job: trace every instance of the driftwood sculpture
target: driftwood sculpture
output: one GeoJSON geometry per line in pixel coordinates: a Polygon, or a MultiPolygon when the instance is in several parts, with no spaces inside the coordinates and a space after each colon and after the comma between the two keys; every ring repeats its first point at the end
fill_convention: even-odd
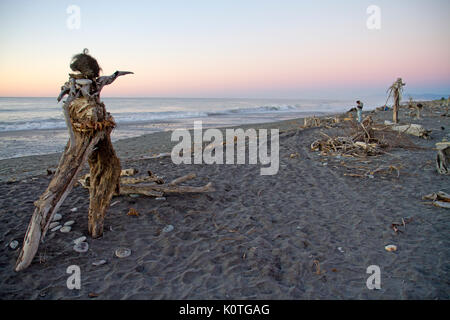
{"type": "Polygon", "coordinates": [[[400,107],[400,102],[402,98],[403,87],[406,85],[402,80],[403,79],[399,78],[389,87],[388,92],[388,101],[391,95],[392,95],[394,100],[393,109],[393,120],[394,124],[399,122],[398,116],[398,112],[400,107]]]}
{"type": "Polygon", "coordinates": [[[35,210],[33,214],[26,233],[21,251],[16,264],[15,271],[21,271],[29,266],[38,249],[39,244],[43,239],[56,212],[71,190],[85,162],[88,161],[90,166],[90,203],[88,217],[88,229],[91,236],[96,238],[102,235],[104,216],[114,193],[119,193],[119,179],[121,171],[120,162],[116,155],[111,142],[110,135],[115,125],[113,117],[106,111],[105,106],[100,100],[100,93],[104,86],[111,84],[120,76],[133,73],[117,71],[112,75],[99,77],[100,68],[96,60],[88,54],[86,48],[83,53],[75,55],[70,66],[75,73],[69,75],[69,80],[62,86],[58,101],[67,95],[67,99],[63,105],[65,119],[68,127],[70,139],[60,160],[59,165],[47,189],[35,203],[35,210]]]}

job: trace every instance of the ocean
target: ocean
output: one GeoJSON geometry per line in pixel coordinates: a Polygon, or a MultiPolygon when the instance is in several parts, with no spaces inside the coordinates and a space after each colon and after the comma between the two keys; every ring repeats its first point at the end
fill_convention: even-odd
{"type": "MultiPolygon", "coordinates": [[[[108,110],[116,120],[117,126],[112,135],[113,141],[160,131],[172,130],[178,128],[192,128],[195,120],[203,120],[203,127],[210,127],[237,126],[241,124],[261,123],[285,120],[306,116],[330,114],[345,111],[354,106],[354,102],[349,100],[319,100],[297,99],[224,99],[172,98],[101,98],[108,110]]],[[[66,127],[62,111],[62,103],[57,103],[55,98],[14,98],[0,97],[0,159],[14,158],[24,156],[54,153],[63,151],[68,138],[66,127]]]]}

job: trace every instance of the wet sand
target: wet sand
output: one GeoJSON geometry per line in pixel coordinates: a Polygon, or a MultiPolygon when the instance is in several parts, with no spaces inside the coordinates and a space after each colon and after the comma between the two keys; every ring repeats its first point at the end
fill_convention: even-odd
{"type": "MultiPolygon", "coordinates": [[[[92,240],[87,233],[88,191],[80,186],[74,188],[59,211],[64,221],[75,220],[71,233],[49,232],[30,267],[19,274],[13,270],[33,208],[33,203],[46,188],[51,178],[46,173],[47,168],[56,168],[60,154],[0,160],[0,242],[3,246],[0,261],[0,299],[89,299],[90,292],[98,295],[95,299],[450,299],[450,227],[449,210],[424,204],[421,199],[423,195],[442,190],[450,193],[449,177],[437,174],[434,163],[436,154],[434,144],[449,136],[450,119],[426,107],[420,120],[411,120],[404,108],[400,113],[400,120],[421,124],[432,132],[430,141],[411,136],[411,141],[421,148],[390,150],[388,154],[364,159],[327,157],[310,150],[310,144],[321,136],[320,131],[330,134],[340,133],[341,127],[300,129],[303,119],[249,126],[253,128],[280,128],[280,169],[276,176],[260,176],[260,165],[174,165],[170,157],[143,160],[139,158],[172,150],[169,131],[118,141],[114,145],[124,168],[137,168],[142,174],[149,170],[169,180],[194,171],[198,178],[184,184],[198,186],[211,181],[217,191],[205,194],[168,195],[164,201],[142,196],[136,198],[121,196],[112,199],[121,201],[108,210],[103,238],[92,240]],[[364,166],[376,168],[382,165],[401,165],[400,174],[374,174],[373,178],[347,177],[348,167],[364,166]],[[69,290],[65,284],[69,275],[65,272],[69,265],[78,265],[81,270],[81,290],[69,290]],[[377,264],[381,270],[381,290],[368,290],[366,268],[377,264]],[[74,252],[72,241],[83,235],[88,236],[89,250],[85,253],[74,252]],[[403,218],[413,218],[397,235],[390,227],[393,222],[401,222],[403,218]],[[131,256],[121,259],[115,257],[114,250],[122,246],[132,249],[131,256]],[[399,249],[395,252],[387,252],[384,247],[394,243],[399,249]],[[15,251],[8,247],[12,239],[21,243],[15,251]],[[102,259],[108,260],[103,266],[93,266],[92,262],[102,259]],[[126,216],[130,208],[136,209],[140,216],[126,216]],[[174,226],[171,232],[162,231],[168,224],[174,226]]],[[[389,111],[372,114],[378,123],[393,116],[389,111]]]]}

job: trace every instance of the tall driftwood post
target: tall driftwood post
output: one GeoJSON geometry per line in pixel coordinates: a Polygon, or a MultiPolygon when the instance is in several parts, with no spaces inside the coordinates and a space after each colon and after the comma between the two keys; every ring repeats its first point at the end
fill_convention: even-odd
{"type": "Polygon", "coordinates": [[[68,95],[63,107],[70,138],[54,176],[46,190],[35,203],[35,209],[25,235],[23,245],[16,264],[15,270],[20,271],[28,267],[36,254],[40,243],[43,239],[55,214],[71,190],[84,164],[88,161],[90,166],[90,202],[88,218],[88,228],[90,235],[94,238],[101,236],[103,231],[103,221],[111,199],[114,193],[119,191],[119,182],[121,169],[119,160],[116,155],[111,142],[110,135],[115,125],[114,120],[100,100],[100,92],[104,86],[110,84],[119,76],[131,73],[116,71],[113,75],[99,77],[99,67],[96,60],[88,55],[86,48],[83,53],[75,56],[70,68],[77,73],[69,75],[69,80],[61,89],[58,101],[68,95]]]}
{"type": "Polygon", "coordinates": [[[399,122],[398,115],[399,109],[400,107],[401,95],[403,91],[403,86],[405,86],[401,78],[398,78],[391,86],[388,90],[389,94],[388,99],[392,93],[394,101],[393,108],[393,120],[394,124],[399,122]]]}

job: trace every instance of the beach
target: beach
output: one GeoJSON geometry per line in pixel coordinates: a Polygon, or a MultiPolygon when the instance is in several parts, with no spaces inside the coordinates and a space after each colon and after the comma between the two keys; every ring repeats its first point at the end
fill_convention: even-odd
{"type": "MultiPolygon", "coordinates": [[[[47,170],[54,171],[58,165],[59,153],[0,160],[0,241],[3,253],[0,258],[0,299],[106,299],[301,299],[450,299],[450,223],[448,209],[428,205],[421,199],[424,195],[439,191],[450,192],[449,176],[438,175],[435,166],[435,143],[449,137],[450,118],[441,116],[445,108],[439,108],[439,102],[423,102],[422,119],[412,119],[407,108],[400,109],[401,123],[416,123],[431,131],[431,140],[410,136],[416,148],[395,148],[380,156],[363,158],[326,156],[311,150],[311,143],[322,137],[320,131],[330,136],[343,132],[342,125],[302,128],[303,118],[269,123],[240,125],[239,128],[276,128],[280,130],[279,171],[275,176],[260,175],[260,165],[214,164],[175,165],[169,157],[149,157],[169,152],[176,143],[170,140],[171,131],[161,132],[115,141],[114,145],[123,169],[136,168],[143,175],[149,170],[168,181],[192,172],[198,177],[184,184],[198,187],[211,181],[216,191],[208,193],[169,195],[163,200],[142,196],[137,197],[123,196],[114,197],[106,217],[103,237],[93,240],[87,234],[87,213],[89,205],[89,192],[80,185],[75,186],[59,210],[63,222],[75,220],[70,233],[49,232],[29,268],[16,274],[14,267],[34,206],[33,202],[45,191],[52,176],[47,170]],[[65,272],[70,265],[80,266],[82,288],[71,290],[65,284],[70,274],[65,272]],[[366,284],[369,274],[367,268],[373,265],[379,266],[381,273],[381,289],[369,290],[366,284]],[[398,169],[361,177],[349,175],[351,167],[374,170],[382,166],[393,166],[398,169]],[[85,254],[73,251],[73,240],[85,235],[90,248],[85,254]],[[132,249],[129,257],[118,259],[113,252],[120,247],[132,249]],[[400,228],[402,232],[394,232],[390,225],[409,221],[400,228]],[[397,245],[397,252],[387,252],[385,245],[397,245]],[[106,260],[105,264],[96,267],[92,263],[102,259],[106,260]],[[20,245],[12,250],[9,245],[15,239],[20,245]],[[139,216],[126,215],[132,207],[139,216]]],[[[392,111],[367,112],[377,124],[392,119],[392,111]]]]}

